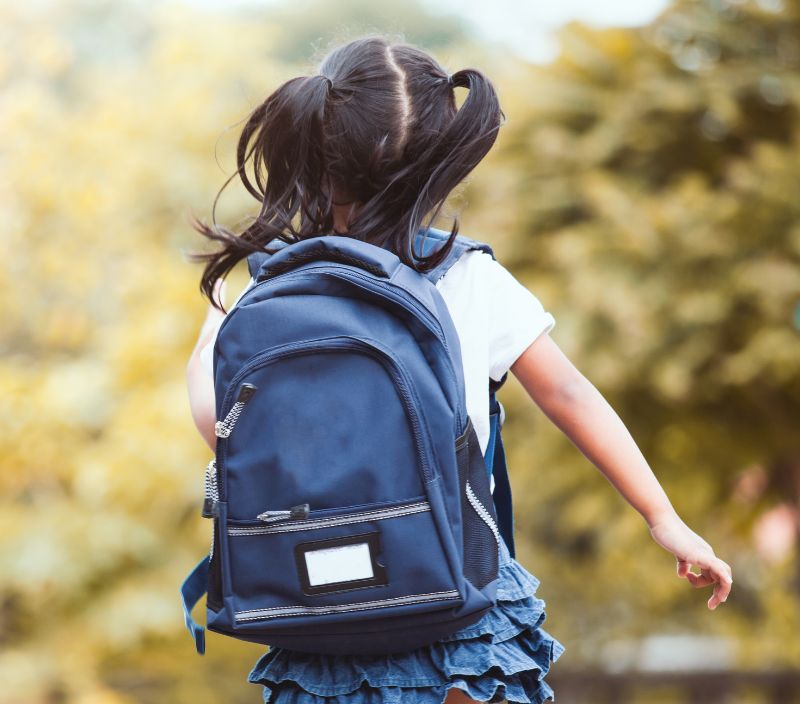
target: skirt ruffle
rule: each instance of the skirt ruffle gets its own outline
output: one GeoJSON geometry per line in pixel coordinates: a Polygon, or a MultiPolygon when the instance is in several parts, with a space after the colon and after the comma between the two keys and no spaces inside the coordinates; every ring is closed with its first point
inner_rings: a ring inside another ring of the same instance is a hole
{"type": "Polygon", "coordinates": [[[555,702],[555,692],[544,679],[550,667],[567,648],[543,628],[546,602],[534,595],[541,581],[512,558],[501,540],[497,606],[476,622],[432,644],[408,652],[385,655],[338,655],[305,653],[281,648],[272,648],[258,660],[248,678],[251,683],[263,685],[263,700],[269,704],[396,704],[442,704],[451,688],[457,687],[478,702],[517,702],[527,704],[542,704],[549,699],[555,702]]]}

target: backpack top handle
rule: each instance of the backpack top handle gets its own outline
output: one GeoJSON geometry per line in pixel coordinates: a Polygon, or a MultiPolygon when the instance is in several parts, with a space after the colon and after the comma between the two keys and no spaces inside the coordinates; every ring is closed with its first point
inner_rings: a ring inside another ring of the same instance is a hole
{"type": "Polygon", "coordinates": [[[391,252],[376,245],[342,235],[325,235],[306,239],[286,245],[265,260],[256,273],[255,280],[258,283],[316,260],[339,262],[360,268],[380,278],[391,278],[400,262],[399,258],[391,252]]]}

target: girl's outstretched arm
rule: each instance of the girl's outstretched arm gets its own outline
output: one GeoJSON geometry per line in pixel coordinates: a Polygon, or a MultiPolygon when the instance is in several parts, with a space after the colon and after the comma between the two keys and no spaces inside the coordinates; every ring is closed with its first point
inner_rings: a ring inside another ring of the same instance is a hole
{"type": "Polygon", "coordinates": [[[511,367],[512,372],[544,413],[604,475],[647,522],[653,539],[677,558],[677,576],[684,577],[695,587],[715,585],[707,607],[714,609],[728,598],[732,582],[731,567],[715,555],[712,547],[681,520],[622,420],[598,390],[571,362],[547,333],[543,333],[524,351],[511,367]],[[699,575],[690,571],[693,564],[702,570],[699,575]]]}
{"type": "MultiPolygon", "coordinates": [[[[224,314],[209,303],[206,318],[201,328],[198,339],[187,363],[186,374],[190,408],[193,419],[199,432],[212,451],[216,451],[216,435],[214,430],[216,421],[215,392],[212,378],[201,364],[200,355],[200,350],[207,344],[224,314]]],[[[218,280],[214,290],[214,298],[224,304],[225,288],[225,280],[218,280]]]]}

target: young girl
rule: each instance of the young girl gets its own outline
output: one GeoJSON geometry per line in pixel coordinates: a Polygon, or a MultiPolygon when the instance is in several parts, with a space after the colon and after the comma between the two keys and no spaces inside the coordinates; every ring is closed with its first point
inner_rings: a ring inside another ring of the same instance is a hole
{"type": "MultiPolygon", "coordinates": [[[[410,241],[428,214],[432,223],[450,192],[470,173],[492,146],[503,117],[492,83],[478,70],[465,69],[450,75],[430,55],[406,43],[393,43],[380,36],[367,36],[334,49],[322,62],[316,74],[288,80],[251,113],[243,129],[238,148],[238,172],[246,188],[262,206],[254,223],[238,236],[221,228],[194,223],[203,235],[223,244],[219,251],[194,256],[207,261],[200,288],[212,303],[186,370],[194,422],[213,451],[216,447],[212,355],[215,336],[224,315],[224,277],[238,261],[277,238],[286,241],[331,234],[351,236],[390,249],[408,264],[424,271],[435,265],[447,247],[427,258],[409,256],[410,241]],[[456,108],[454,87],[469,90],[461,107],[456,108]],[[245,174],[245,162],[254,156],[255,184],[245,174]]],[[[572,364],[549,335],[556,322],[538,299],[487,253],[470,250],[436,283],[453,319],[461,344],[468,410],[485,455],[489,439],[488,379],[501,381],[509,369],[544,412],[604,474],[646,521],[653,539],[677,558],[677,575],[695,587],[715,585],[707,606],[712,609],[726,600],[732,584],[731,568],[680,519],[623,423],[601,394],[572,364]]],[[[545,601],[534,595],[540,581],[512,557],[501,540],[498,605],[477,622],[430,646],[402,654],[365,656],[322,655],[272,648],[255,665],[248,680],[262,684],[265,703],[372,704],[398,702],[425,704],[508,701],[541,703],[556,696],[543,677],[566,648],[543,628],[545,601]]]]}

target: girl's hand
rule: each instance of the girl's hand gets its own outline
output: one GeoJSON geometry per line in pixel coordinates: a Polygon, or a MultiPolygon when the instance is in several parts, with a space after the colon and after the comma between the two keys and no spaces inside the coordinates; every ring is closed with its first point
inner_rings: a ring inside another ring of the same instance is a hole
{"type": "Polygon", "coordinates": [[[708,600],[708,607],[713,610],[721,603],[726,601],[732,585],[732,571],[730,566],[715,555],[711,545],[687,526],[677,514],[668,514],[655,520],[649,527],[651,535],[656,542],[677,557],[677,573],[679,577],[684,577],[695,587],[703,587],[711,584],[715,584],[712,596],[708,600]],[[691,571],[691,565],[697,565],[702,573],[696,574],[691,571]]]}

